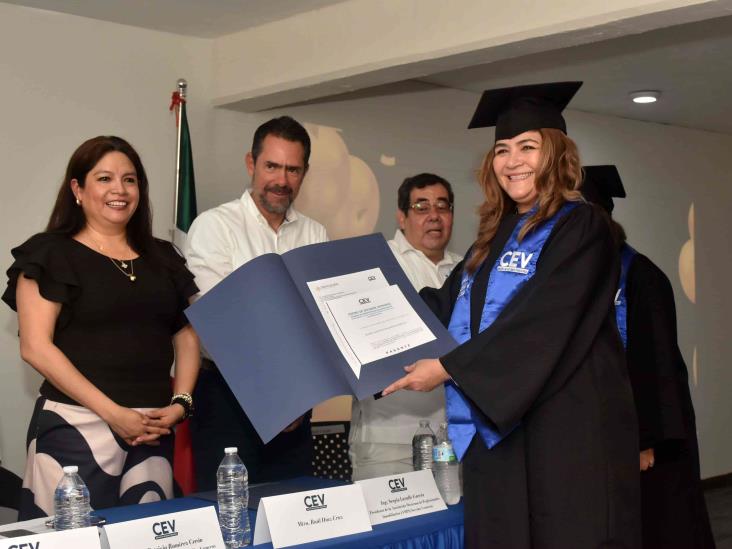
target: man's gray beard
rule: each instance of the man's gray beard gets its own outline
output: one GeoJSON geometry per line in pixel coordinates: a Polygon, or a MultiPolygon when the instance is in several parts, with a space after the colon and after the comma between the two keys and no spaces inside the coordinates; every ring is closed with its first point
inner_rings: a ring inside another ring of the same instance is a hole
{"type": "Polygon", "coordinates": [[[293,201],[292,196],[292,192],[289,196],[287,202],[283,205],[279,205],[273,204],[267,200],[266,195],[266,190],[257,195],[259,202],[264,209],[268,212],[274,214],[281,215],[286,213],[293,201]]]}

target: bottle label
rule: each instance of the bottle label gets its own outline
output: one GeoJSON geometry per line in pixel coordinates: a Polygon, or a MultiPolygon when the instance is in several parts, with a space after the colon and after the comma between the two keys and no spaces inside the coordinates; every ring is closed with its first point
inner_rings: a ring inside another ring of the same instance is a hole
{"type": "Polygon", "coordinates": [[[457,461],[456,456],[452,447],[453,446],[446,446],[440,445],[433,448],[433,461],[438,462],[448,462],[457,461]]]}

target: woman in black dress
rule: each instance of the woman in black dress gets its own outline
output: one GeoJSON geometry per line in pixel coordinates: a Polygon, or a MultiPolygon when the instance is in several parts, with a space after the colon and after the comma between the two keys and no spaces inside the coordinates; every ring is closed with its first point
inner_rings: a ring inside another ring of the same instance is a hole
{"type": "Polygon", "coordinates": [[[430,390],[445,382],[450,435],[458,456],[464,455],[465,533],[467,548],[580,547],[638,547],[640,540],[637,471],[637,431],[633,403],[612,305],[620,266],[605,213],[580,199],[581,169],[576,145],[568,138],[561,112],[581,83],[562,83],[485,91],[470,127],[496,126],[495,143],[485,157],[479,178],[484,195],[477,240],[441,289],[421,293],[461,345],[440,359],[421,360],[406,368],[408,374],[386,389],[385,395],[398,389],[430,390]]]}
{"type": "Polygon", "coordinates": [[[72,155],[46,230],[12,250],[15,261],[8,271],[9,283],[2,299],[18,313],[21,357],[45,377],[28,431],[28,452],[19,517],[24,519],[53,514],[53,491],[62,475],[62,466],[76,465],[90,490],[92,509],[172,497],[172,429],[191,409],[199,358],[199,341],[182,312],[197,289],[192,276],[170,243],[153,238],[147,178],[138,154],[124,139],[103,136],[87,140],[72,155]],[[176,373],[172,400],[169,373],[174,359],[176,373]]]}

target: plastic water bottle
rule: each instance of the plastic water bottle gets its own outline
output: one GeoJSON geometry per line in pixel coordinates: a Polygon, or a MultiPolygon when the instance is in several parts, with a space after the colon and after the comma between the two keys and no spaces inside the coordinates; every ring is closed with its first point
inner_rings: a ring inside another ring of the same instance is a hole
{"type": "Polygon", "coordinates": [[[439,492],[446,504],[451,505],[458,503],[460,499],[460,495],[461,491],[459,473],[459,465],[451,442],[447,433],[447,423],[441,423],[438,432],[435,446],[433,450],[433,473],[439,492]]]}
{"type": "Polygon", "coordinates": [[[420,425],[418,429],[415,433],[412,441],[413,461],[413,466],[414,470],[431,469],[433,458],[433,449],[436,438],[434,433],[431,428],[428,420],[420,420],[420,425]]]}
{"type": "Polygon", "coordinates": [[[250,545],[251,533],[247,509],[248,501],[248,473],[244,464],[238,456],[236,447],[227,447],[225,451],[225,455],[217,470],[217,498],[219,510],[219,521],[224,542],[227,548],[236,548],[250,545]]]}
{"type": "Polygon", "coordinates": [[[64,474],[54,492],[54,510],[55,514],[54,525],[55,530],[65,530],[90,526],[90,497],[88,489],[79,475],[77,466],[67,466],[62,468],[64,474]]]}

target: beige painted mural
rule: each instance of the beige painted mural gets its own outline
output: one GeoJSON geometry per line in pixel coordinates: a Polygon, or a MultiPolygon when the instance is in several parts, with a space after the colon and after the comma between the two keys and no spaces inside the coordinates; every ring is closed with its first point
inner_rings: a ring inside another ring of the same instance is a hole
{"type": "MultiPolygon", "coordinates": [[[[695,262],[695,217],[694,204],[692,203],[689,209],[687,221],[688,226],[689,238],[683,245],[680,251],[679,258],[679,276],[684,293],[691,303],[696,304],[695,262]]],[[[698,386],[699,372],[697,358],[697,346],[693,346],[692,365],[692,379],[694,386],[698,386]]]]}
{"type": "Polygon", "coordinates": [[[373,171],[362,159],[350,154],[347,146],[338,129],[306,122],[305,126],[311,138],[312,146],[309,170],[295,204],[300,211],[317,220],[325,226],[331,240],[370,234],[374,231],[379,215],[379,186],[373,171]]]}
{"type": "Polygon", "coordinates": [[[694,256],[695,234],[695,225],[694,204],[692,203],[689,209],[687,223],[688,223],[689,239],[682,246],[679,256],[679,275],[682,287],[686,296],[692,303],[696,304],[695,269],[694,256]]]}
{"type": "MultiPolygon", "coordinates": [[[[331,240],[364,235],[373,233],[379,216],[379,187],[375,175],[366,162],[350,153],[340,131],[336,128],[309,123],[305,123],[312,144],[309,170],[295,204],[296,208],[324,225],[331,240]]],[[[341,396],[329,400],[315,407],[313,411],[313,421],[351,421],[351,396],[341,396]]]]}

